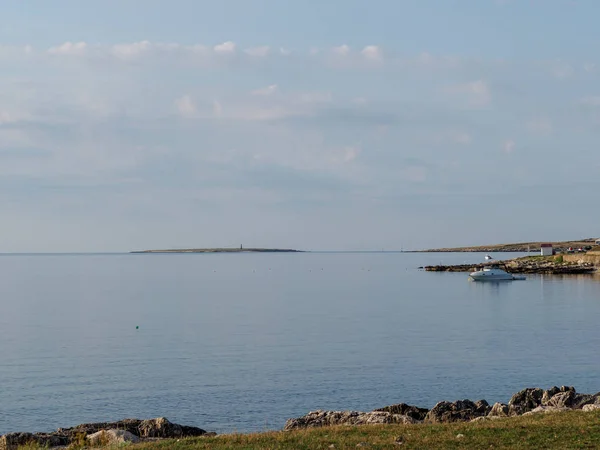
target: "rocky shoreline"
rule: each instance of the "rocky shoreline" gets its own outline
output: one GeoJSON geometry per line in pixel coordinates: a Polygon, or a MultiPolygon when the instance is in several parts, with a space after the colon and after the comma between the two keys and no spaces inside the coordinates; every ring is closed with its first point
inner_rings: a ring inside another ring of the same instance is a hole
{"type": "Polygon", "coordinates": [[[36,433],[24,432],[10,433],[0,436],[0,450],[16,450],[21,446],[33,444],[42,447],[59,449],[74,445],[78,448],[85,446],[114,445],[166,439],[173,439],[189,437],[214,436],[216,433],[208,432],[200,428],[172,423],[167,419],[163,417],[148,420],[132,419],[125,419],[120,421],[83,424],[70,428],[60,428],[53,432],[47,433],[36,433]]]}
{"type": "MultiPolygon", "coordinates": [[[[467,399],[451,402],[443,400],[430,409],[401,403],[380,408],[370,412],[350,411],[313,411],[301,417],[288,419],[282,431],[341,425],[354,426],[374,424],[428,424],[493,420],[516,416],[578,410],[586,412],[600,410],[600,392],[595,394],[584,394],[576,392],[575,388],[570,386],[555,386],[545,390],[540,388],[526,388],[513,395],[507,403],[496,403],[491,405],[485,400],[472,401],[467,399]]],[[[129,419],[113,422],[83,424],[70,428],[62,428],[50,433],[11,433],[0,436],[0,450],[17,450],[19,446],[35,444],[41,447],[58,449],[73,446],[79,448],[117,445],[140,442],[191,437],[203,437],[216,436],[215,432],[208,432],[200,428],[175,424],[163,417],[149,420],[129,419]]]]}
{"type": "Polygon", "coordinates": [[[467,399],[453,402],[443,401],[438,403],[430,410],[402,403],[389,406],[369,412],[349,411],[325,411],[321,410],[310,412],[304,416],[287,420],[283,429],[287,431],[308,428],[339,425],[396,424],[427,424],[492,420],[508,417],[573,410],[593,411],[600,410],[600,392],[596,394],[585,394],[577,393],[574,387],[567,386],[555,387],[545,390],[538,388],[526,388],[513,395],[507,403],[496,403],[492,406],[485,400],[472,401],[467,399]]]}
{"type": "MultiPolygon", "coordinates": [[[[554,257],[524,257],[500,262],[505,266],[508,272],[518,274],[554,274],[558,275],[579,274],[590,274],[596,272],[597,268],[594,263],[579,261],[567,261],[554,257]]],[[[418,268],[433,272],[472,272],[499,263],[497,261],[476,264],[440,265],[425,266],[418,268]]]]}

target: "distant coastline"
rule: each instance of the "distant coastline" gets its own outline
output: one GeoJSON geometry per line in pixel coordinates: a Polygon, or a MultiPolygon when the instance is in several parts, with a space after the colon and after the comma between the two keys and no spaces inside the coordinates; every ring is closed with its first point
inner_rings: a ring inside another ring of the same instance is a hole
{"type": "Polygon", "coordinates": [[[279,249],[257,248],[193,248],[189,249],[173,249],[130,251],[130,253],[203,253],[289,253],[304,252],[300,250],[290,249],[279,249]]]}
{"type": "Polygon", "coordinates": [[[553,241],[531,242],[500,244],[446,248],[439,248],[414,251],[417,252],[485,252],[489,253],[494,252],[539,252],[542,243],[547,243],[552,244],[555,250],[562,251],[571,247],[575,249],[580,248],[584,248],[587,246],[595,246],[595,238],[586,238],[586,239],[567,241],[553,241]]]}

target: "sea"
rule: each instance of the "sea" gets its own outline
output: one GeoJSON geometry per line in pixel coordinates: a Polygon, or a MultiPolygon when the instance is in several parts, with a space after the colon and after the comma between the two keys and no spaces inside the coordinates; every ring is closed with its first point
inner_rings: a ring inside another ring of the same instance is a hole
{"type": "MultiPolygon", "coordinates": [[[[318,409],[366,411],[401,402],[430,408],[442,400],[470,399],[507,402],[512,394],[525,387],[571,385],[581,392],[600,392],[600,277],[593,275],[571,276],[529,275],[525,281],[478,283],[469,281],[467,273],[431,273],[418,268],[425,265],[482,262],[484,253],[320,252],[316,253],[151,254],[88,254],[0,255],[0,434],[19,431],[46,431],[87,422],[159,417],[221,433],[280,429],[287,419],[318,409]]],[[[498,259],[517,257],[518,253],[492,255],[498,259]]]]}

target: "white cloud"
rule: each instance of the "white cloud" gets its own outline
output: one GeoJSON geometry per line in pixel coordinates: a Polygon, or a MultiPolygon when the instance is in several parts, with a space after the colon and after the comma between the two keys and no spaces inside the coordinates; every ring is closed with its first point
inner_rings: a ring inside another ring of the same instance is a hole
{"type": "Polygon", "coordinates": [[[581,98],[581,102],[583,105],[594,106],[600,106],[600,96],[589,96],[582,99],[581,98]]]}
{"type": "Polygon", "coordinates": [[[48,49],[48,53],[56,55],[67,55],[80,56],[85,54],[88,47],[87,42],[81,42],[73,43],[69,41],[58,46],[52,47],[48,49]]]}
{"type": "Polygon", "coordinates": [[[430,54],[427,52],[423,52],[417,57],[417,61],[421,64],[426,65],[432,65],[434,62],[434,57],[430,54]]]}
{"type": "Polygon", "coordinates": [[[306,103],[310,104],[321,103],[328,103],[333,100],[333,96],[331,92],[307,92],[296,95],[296,101],[300,103],[306,103]]]}
{"type": "Polygon", "coordinates": [[[343,161],[345,162],[349,162],[354,160],[357,158],[361,151],[361,149],[357,147],[351,146],[344,148],[343,161]]]}
{"type": "Polygon", "coordinates": [[[443,129],[438,131],[428,130],[422,142],[433,143],[436,145],[446,146],[450,144],[460,144],[466,146],[471,144],[473,140],[471,134],[465,131],[450,129],[443,129]]]}
{"type": "Polygon", "coordinates": [[[469,105],[477,107],[488,105],[491,101],[491,91],[487,83],[483,79],[461,84],[450,87],[449,92],[454,93],[465,94],[468,98],[469,105]]]}
{"type": "Polygon", "coordinates": [[[214,46],[214,52],[218,54],[231,54],[235,53],[236,49],[236,45],[233,41],[228,41],[221,44],[214,46]]]}
{"type": "Polygon", "coordinates": [[[137,57],[144,53],[148,52],[151,48],[152,45],[149,41],[146,40],[138,42],[125,44],[118,44],[111,47],[111,53],[118,58],[123,59],[128,59],[137,57]]]}
{"type": "Polygon", "coordinates": [[[220,102],[216,100],[214,101],[213,102],[213,115],[218,118],[222,117],[223,113],[223,108],[220,102]]]}
{"type": "Polygon", "coordinates": [[[383,53],[380,47],[379,47],[375,45],[371,45],[364,47],[361,53],[364,57],[370,60],[377,61],[381,61],[383,58],[383,53]]]}
{"type": "Polygon", "coordinates": [[[350,52],[350,48],[349,46],[344,44],[344,45],[333,47],[332,51],[336,54],[342,56],[347,56],[350,52]]]}
{"type": "Polygon", "coordinates": [[[266,87],[258,89],[251,91],[252,96],[253,95],[260,96],[268,96],[273,94],[277,92],[278,91],[278,87],[275,83],[266,87]]]}
{"type": "MultiPolygon", "coordinates": [[[[275,83],[266,87],[250,91],[250,95],[245,97],[231,96],[213,101],[212,113],[208,115],[200,108],[188,117],[192,116],[199,119],[216,117],[224,120],[247,121],[266,121],[279,120],[294,117],[313,117],[322,108],[333,101],[333,95],[329,92],[302,92],[280,93],[279,88],[275,83]]],[[[183,96],[176,104],[180,113],[190,110],[188,100],[183,96]]]]}
{"type": "Polygon", "coordinates": [[[594,72],[596,72],[598,66],[596,65],[598,64],[587,62],[589,63],[584,63],[583,67],[584,71],[589,73],[594,72]]]}
{"type": "Polygon", "coordinates": [[[553,75],[558,79],[565,79],[571,77],[575,72],[574,68],[569,64],[560,61],[555,63],[552,69],[553,75]]]}
{"type": "Polygon", "coordinates": [[[514,140],[510,139],[509,139],[505,141],[503,145],[503,151],[508,154],[510,154],[514,152],[515,146],[516,145],[514,140]]]}
{"type": "Polygon", "coordinates": [[[356,105],[364,105],[368,103],[368,100],[364,97],[354,97],[351,102],[356,105]]]}
{"type": "Polygon", "coordinates": [[[427,180],[428,171],[425,167],[419,166],[410,166],[401,170],[400,173],[402,177],[409,181],[417,183],[421,183],[427,180]]]}
{"type": "Polygon", "coordinates": [[[526,123],[526,128],[533,134],[544,136],[549,135],[553,132],[553,128],[552,123],[549,119],[545,118],[534,118],[526,123]]]}
{"type": "Polygon", "coordinates": [[[0,110],[0,125],[12,123],[17,122],[18,120],[13,114],[6,111],[4,111],[0,110]]]}
{"type": "Polygon", "coordinates": [[[344,164],[349,163],[353,161],[358,157],[361,152],[361,148],[356,146],[344,146],[346,147],[338,148],[334,149],[329,152],[329,162],[333,164],[344,164]]]}
{"type": "Polygon", "coordinates": [[[469,145],[472,141],[472,137],[469,133],[463,132],[454,135],[454,140],[455,142],[460,144],[469,145]]]}
{"type": "Polygon", "coordinates": [[[268,46],[261,46],[259,47],[250,48],[246,50],[244,52],[250,56],[257,57],[265,57],[269,55],[270,51],[270,47],[268,46]]]}
{"type": "Polygon", "coordinates": [[[183,117],[192,117],[196,115],[198,111],[196,106],[191,96],[186,94],[174,102],[179,113],[183,117]]]}

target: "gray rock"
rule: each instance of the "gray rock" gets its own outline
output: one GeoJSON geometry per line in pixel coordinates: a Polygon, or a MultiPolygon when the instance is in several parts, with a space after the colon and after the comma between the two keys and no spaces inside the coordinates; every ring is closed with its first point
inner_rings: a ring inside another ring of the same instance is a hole
{"type": "Polygon", "coordinates": [[[541,405],[541,403],[544,392],[541,388],[527,388],[522,390],[512,396],[508,404],[510,408],[512,406],[515,414],[521,414],[525,412],[530,411],[541,405]]]}
{"type": "Polygon", "coordinates": [[[570,386],[560,386],[562,387],[553,386],[553,387],[549,389],[544,391],[542,398],[541,405],[546,405],[555,394],[562,393],[571,391],[575,392],[575,388],[570,386]]]}
{"type": "Polygon", "coordinates": [[[179,438],[183,436],[183,430],[180,425],[171,423],[168,419],[161,417],[162,418],[151,419],[142,421],[138,428],[140,437],[147,438],[179,438]]]}
{"type": "Polygon", "coordinates": [[[546,406],[539,406],[537,407],[524,413],[523,412],[523,416],[538,414],[547,413],[554,413],[559,412],[568,411],[571,409],[566,407],[546,406]]]}
{"type": "Polygon", "coordinates": [[[288,419],[285,424],[284,429],[286,431],[297,429],[310,428],[338,425],[357,425],[380,424],[409,424],[416,423],[416,420],[408,416],[382,411],[365,412],[351,411],[328,411],[319,410],[310,412],[304,416],[298,418],[288,419]]]}
{"type": "MultiPolygon", "coordinates": [[[[471,420],[469,421],[471,422],[481,422],[488,421],[492,420],[492,417],[488,416],[480,416],[475,418],[471,420]]],[[[494,416],[493,418],[495,418],[494,416]]]]}
{"type": "Polygon", "coordinates": [[[587,404],[583,406],[582,409],[585,412],[589,412],[593,411],[600,410],[600,404],[587,404]]]}
{"type": "Polygon", "coordinates": [[[560,388],[554,387],[544,392],[541,405],[545,406],[566,407],[574,409],[581,409],[584,405],[593,403],[597,400],[595,396],[587,394],[577,394],[575,388],[567,386],[561,386],[560,388]]]}
{"type": "Polygon", "coordinates": [[[377,411],[381,411],[396,414],[408,416],[416,420],[420,421],[424,420],[429,410],[425,408],[421,408],[403,403],[399,403],[374,410],[377,411]]]}
{"type": "Polygon", "coordinates": [[[510,409],[508,405],[501,403],[496,402],[492,407],[489,413],[488,414],[489,417],[505,417],[509,416],[509,411],[510,409]]]}
{"type": "Polygon", "coordinates": [[[86,437],[90,444],[95,446],[102,445],[116,445],[126,443],[136,443],[140,441],[140,438],[130,432],[122,430],[108,429],[110,430],[102,430],[90,435],[86,437]]]}
{"type": "Polygon", "coordinates": [[[424,422],[429,423],[456,422],[465,421],[469,421],[477,417],[484,416],[488,414],[491,409],[486,400],[480,400],[477,402],[473,402],[469,400],[461,400],[454,402],[450,402],[444,401],[437,404],[430,410],[425,418],[424,422]]]}

